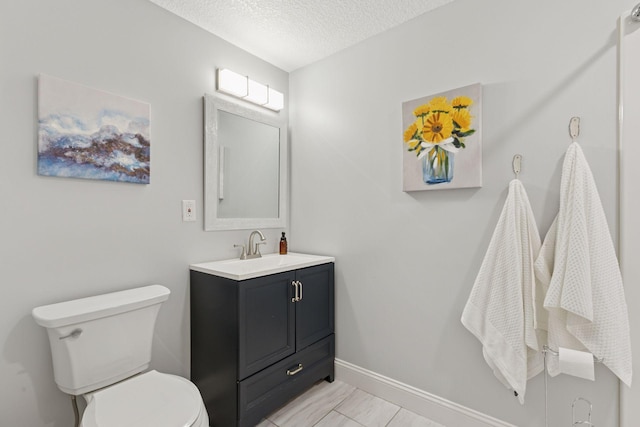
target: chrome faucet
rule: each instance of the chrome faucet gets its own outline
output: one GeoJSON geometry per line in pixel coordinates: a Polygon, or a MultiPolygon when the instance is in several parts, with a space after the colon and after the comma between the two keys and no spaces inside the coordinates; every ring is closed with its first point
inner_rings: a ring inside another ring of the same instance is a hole
{"type": "Polygon", "coordinates": [[[258,258],[262,256],[259,249],[259,245],[266,244],[266,238],[260,230],[255,230],[250,234],[248,248],[248,252],[246,255],[246,259],[258,258]],[[254,247],[253,241],[254,237],[257,233],[260,237],[260,242],[256,243],[254,247]]]}

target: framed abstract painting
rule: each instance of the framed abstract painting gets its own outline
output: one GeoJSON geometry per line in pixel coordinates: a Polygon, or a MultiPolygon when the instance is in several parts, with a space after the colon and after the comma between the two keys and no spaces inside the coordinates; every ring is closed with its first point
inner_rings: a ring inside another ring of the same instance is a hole
{"type": "Polygon", "coordinates": [[[403,136],[403,192],[413,191],[453,189],[482,186],[482,174],[481,103],[482,87],[480,83],[408,101],[402,104],[403,136]]]}
{"type": "Polygon", "coordinates": [[[146,103],[130,99],[46,75],[40,75],[38,91],[38,113],[39,119],[38,142],[38,175],[117,181],[145,184],[150,183],[150,106],[146,103]]]}

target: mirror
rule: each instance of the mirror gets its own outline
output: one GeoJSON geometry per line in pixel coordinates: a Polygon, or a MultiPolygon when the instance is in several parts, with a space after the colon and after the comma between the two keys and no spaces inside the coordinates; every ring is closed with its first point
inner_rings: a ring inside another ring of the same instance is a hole
{"type": "Polygon", "coordinates": [[[205,231],[262,228],[286,228],[287,194],[286,189],[287,163],[286,126],[278,114],[243,106],[217,96],[207,94],[204,98],[205,128],[205,195],[205,231]]]}

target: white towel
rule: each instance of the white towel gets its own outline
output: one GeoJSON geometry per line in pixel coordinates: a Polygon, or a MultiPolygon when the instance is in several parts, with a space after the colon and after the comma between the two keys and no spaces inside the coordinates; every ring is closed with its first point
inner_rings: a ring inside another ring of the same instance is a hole
{"type": "Polygon", "coordinates": [[[496,376],[504,385],[517,393],[520,403],[524,403],[527,380],[543,370],[543,361],[534,326],[535,281],[533,264],[538,254],[541,243],[538,231],[526,192],[520,181],[515,179],[510,182],[508,195],[497,225],[461,318],[462,323],[482,343],[484,357],[496,376]]]}
{"type": "MultiPolygon", "coordinates": [[[[590,168],[578,143],[573,142],[567,150],[562,171],[559,212],[546,237],[535,265],[537,277],[546,291],[544,306],[549,310],[548,325],[548,345],[555,350],[561,347],[590,352],[603,361],[605,365],[627,385],[631,385],[632,371],[628,316],[620,270],[604,212],[590,168]]],[[[549,357],[548,370],[552,376],[559,373],[557,360],[549,357]]],[[[540,318],[539,326],[543,327],[544,320],[540,318]]]]}

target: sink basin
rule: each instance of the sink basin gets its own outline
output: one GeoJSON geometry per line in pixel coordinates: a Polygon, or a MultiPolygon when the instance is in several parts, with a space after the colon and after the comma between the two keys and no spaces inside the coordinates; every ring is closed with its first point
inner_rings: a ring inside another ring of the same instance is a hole
{"type": "Polygon", "coordinates": [[[233,259],[195,264],[190,265],[190,269],[196,271],[223,277],[235,280],[243,280],[297,269],[332,262],[336,259],[332,257],[294,253],[289,253],[285,255],[275,254],[267,254],[259,258],[245,260],[233,259]]]}

